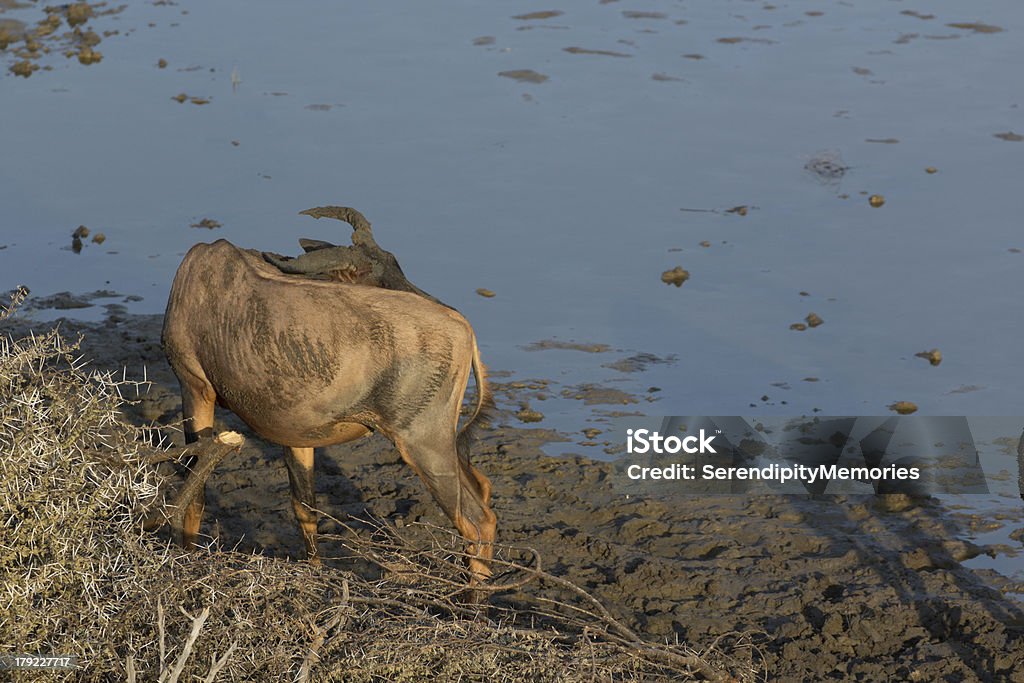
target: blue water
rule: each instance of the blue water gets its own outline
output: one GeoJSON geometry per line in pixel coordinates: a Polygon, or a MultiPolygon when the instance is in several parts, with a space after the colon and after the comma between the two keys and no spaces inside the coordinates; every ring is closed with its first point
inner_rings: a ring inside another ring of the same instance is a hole
{"type": "MultiPolygon", "coordinates": [[[[480,4],[194,3],[160,6],[136,3],[91,25],[122,31],[99,45],[105,61],[89,68],[51,55],[53,71],[0,79],[4,117],[0,179],[0,273],[5,287],[23,282],[39,293],[109,288],[146,297],[131,310],[160,312],[175,266],[192,242],[223,237],[247,246],[295,253],[298,235],[346,241],[344,226],[297,216],[298,211],[321,204],[353,204],[371,218],[382,244],[397,253],[412,281],[461,309],[473,323],[491,366],[557,379],[567,365],[582,381],[622,376],[598,367],[625,354],[523,353],[521,346],[547,337],[606,343],[618,349],[680,356],[626,387],[661,386],[659,413],[739,414],[768,393],[777,412],[877,413],[894,400],[910,400],[934,414],[1004,414],[1018,408],[1019,296],[1024,280],[1018,215],[1023,146],[992,135],[1023,129],[1018,68],[1024,53],[1024,8],[1011,1],[986,3],[981,21],[1005,30],[987,35],[944,25],[979,19],[954,2],[930,3],[931,21],[901,14],[907,3],[849,3],[792,2],[775,8],[751,2],[589,4],[539,22],[511,18],[538,8],[520,3],[480,4]],[[834,155],[850,168],[840,183],[821,183],[803,167],[821,153],[834,155]],[[77,255],[65,249],[79,223],[103,232],[108,240],[77,255]],[[680,289],[662,284],[659,273],[680,264],[693,275],[680,289]],[[497,74],[529,68],[551,77],[545,84],[520,83],[497,74]],[[813,310],[826,324],[802,333],[787,329],[813,310]],[[944,364],[934,369],[912,354],[937,346],[944,364]],[[680,208],[723,209],[749,204],[749,215],[685,212],[680,208]],[[622,52],[629,58],[564,52],[566,46],[622,52]],[[203,107],[170,99],[179,92],[213,99],[203,107]],[[628,19],[624,10],[662,11],[666,19],[628,19]],[[213,232],[188,227],[206,216],[224,224],[213,232]],[[884,194],[886,205],[872,209],[861,192],[884,194]],[[775,42],[719,43],[734,36],[775,42]],[[494,300],[475,296],[477,286],[494,290],[494,300]],[[494,36],[493,45],[473,45],[480,36],[494,36]]],[[[546,406],[554,421],[578,408],[546,406]]],[[[4,16],[33,20],[30,7],[4,16]]]]}

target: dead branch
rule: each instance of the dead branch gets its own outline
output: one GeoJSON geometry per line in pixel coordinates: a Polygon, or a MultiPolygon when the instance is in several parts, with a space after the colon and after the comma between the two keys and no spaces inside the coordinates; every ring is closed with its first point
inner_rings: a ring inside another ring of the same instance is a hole
{"type": "MultiPolygon", "coordinates": [[[[465,591],[471,587],[460,578],[464,572],[462,561],[471,555],[455,548],[464,542],[456,533],[420,521],[410,526],[426,530],[432,548],[425,551],[385,520],[355,520],[368,525],[376,538],[367,538],[348,524],[326,515],[348,532],[348,536],[337,538],[348,551],[386,571],[400,574],[402,583],[412,581],[421,585],[406,587],[402,601],[376,599],[370,600],[354,599],[354,603],[372,604],[379,607],[436,609],[442,608],[453,614],[465,614],[469,609],[450,600],[454,594],[437,588],[456,586],[465,591]],[[437,537],[448,537],[446,543],[437,537]]],[[[708,680],[724,682],[733,679],[730,675],[714,667],[696,653],[682,654],[672,647],[648,642],[610,613],[600,600],[572,582],[544,571],[540,565],[540,554],[534,549],[498,546],[506,552],[529,551],[535,562],[532,566],[495,556],[491,566],[502,567],[508,574],[521,573],[525,578],[498,585],[479,585],[471,588],[494,593],[518,591],[534,581],[566,591],[583,604],[575,604],[543,595],[520,596],[528,601],[549,605],[548,610],[528,610],[529,614],[545,617],[560,625],[592,636],[601,641],[618,645],[635,655],[675,670],[695,671],[708,680]]],[[[503,612],[513,622],[524,615],[491,605],[489,610],[503,612]]]]}
{"type": "Polygon", "coordinates": [[[204,487],[209,476],[222,460],[229,454],[240,450],[244,442],[244,437],[236,432],[222,432],[213,438],[202,439],[193,446],[186,448],[184,452],[161,454],[155,457],[153,461],[159,462],[177,459],[185,455],[194,457],[196,461],[185,482],[168,508],[173,509],[173,513],[168,517],[164,511],[156,511],[143,523],[146,530],[152,531],[169,522],[180,543],[185,514],[189,505],[204,487]]]}
{"type": "Polygon", "coordinates": [[[314,636],[308,652],[304,659],[296,678],[296,683],[307,683],[310,679],[310,668],[319,661],[319,652],[327,639],[328,633],[336,628],[343,628],[348,619],[348,614],[350,595],[349,582],[343,579],[341,604],[333,608],[335,613],[328,621],[321,626],[313,625],[314,636]]]}
{"type": "Polygon", "coordinates": [[[183,671],[192,651],[194,645],[210,612],[209,607],[205,607],[201,614],[194,618],[191,631],[187,641],[186,641],[173,669],[169,671],[164,669],[158,680],[158,683],[177,683],[178,679],[183,671]]]}
{"type": "Polygon", "coordinates": [[[207,676],[204,681],[204,683],[214,683],[217,675],[228,661],[237,647],[237,641],[234,641],[220,658],[211,657],[211,667],[207,676]]]}
{"type": "Polygon", "coordinates": [[[163,602],[158,599],[157,609],[158,615],[159,649],[159,667],[161,671],[164,669],[166,658],[166,642],[165,619],[162,603],[163,602]]]}

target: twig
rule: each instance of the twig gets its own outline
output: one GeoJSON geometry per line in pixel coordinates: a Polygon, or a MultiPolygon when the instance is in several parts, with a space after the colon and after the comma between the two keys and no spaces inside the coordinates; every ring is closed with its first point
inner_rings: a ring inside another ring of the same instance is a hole
{"type": "Polygon", "coordinates": [[[323,625],[318,628],[314,623],[314,637],[307,654],[304,659],[296,678],[296,683],[308,683],[310,674],[311,666],[319,661],[319,651],[324,644],[328,633],[335,628],[343,626],[347,619],[350,594],[348,580],[344,579],[342,585],[342,603],[336,607],[334,616],[323,625]]]}
{"type": "Polygon", "coordinates": [[[191,654],[194,645],[210,612],[209,607],[205,607],[200,615],[193,620],[192,628],[189,636],[176,662],[174,669],[169,672],[165,668],[159,678],[157,683],[176,683],[184,668],[191,654]]]}
{"type": "Polygon", "coordinates": [[[165,666],[166,656],[165,623],[165,618],[161,600],[158,597],[158,603],[157,607],[158,619],[159,647],[159,658],[160,670],[163,671],[165,666]]]}
{"type": "MultiPolygon", "coordinates": [[[[613,616],[599,600],[572,582],[544,571],[540,565],[540,553],[529,547],[536,565],[532,568],[513,561],[494,558],[492,564],[528,574],[525,579],[496,586],[480,585],[472,589],[493,592],[517,589],[536,580],[562,589],[577,597],[591,609],[542,596],[532,596],[530,600],[548,604],[560,611],[538,611],[538,615],[565,621],[565,609],[599,623],[601,627],[589,622],[569,622],[604,641],[620,645],[652,662],[657,662],[676,670],[698,671],[703,677],[713,681],[728,681],[732,677],[709,664],[696,654],[681,654],[667,646],[661,646],[644,641],[638,634],[613,616]]],[[[357,520],[384,536],[384,540],[366,539],[348,524],[332,518],[340,526],[350,532],[352,538],[343,540],[343,545],[358,556],[386,570],[392,570],[394,565],[384,556],[402,552],[403,564],[409,565],[412,559],[423,556],[450,573],[462,572],[461,567],[452,561],[438,557],[436,552],[409,551],[414,545],[384,520],[357,520]]],[[[405,601],[353,599],[353,603],[409,608],[411,603],[444,607],[454,614],[465,613],[466,609],[449,602],[450,595],[424,590],[410,589],[405,592],[405,601]]],[[[446,535],[453,543],[458,541],[455,533],[429,524],[416,523],[428,531],[434,548],[459,558],[470,557],[469,553],[445,548],[434,534],[446,535]]],[[[402,573],[435,584],[469,586],[454,581],[420,566],[413,565],[402,573]]],[[[525,550],[508,546],[509,550],[525,550]]]]}
{"type": "Polygon", "coordinates": [[[17,308],[22,304],[29,294],[29,291],[27,287],[20,285],[10,294],[10,300],[9,304],[0,307],[0,322],[13,315],[17,308]]]}
{"type": "Polygon", "coordinates": [[[216,676],[226,663],[236,648],[237,646],[237,641],[233,641],[229,648],[220,659],[216,659],[214,654],[211,657],[211,668],[204,682],[205,683],[214,683],[216,676]]]}

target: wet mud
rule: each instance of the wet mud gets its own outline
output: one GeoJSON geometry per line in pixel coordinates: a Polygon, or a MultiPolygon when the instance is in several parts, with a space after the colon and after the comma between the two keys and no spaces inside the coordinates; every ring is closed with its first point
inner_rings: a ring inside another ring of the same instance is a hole
{"type": "MultiPolygon", "coordinates": [[[[501,541],[537,548],[547,569],[573,580],[605,602],[613,614],[653,637],[685,640],[700,648],[739,632],[753,638],[771,680],[865,680],[1024,681],[1024,606],[999,593],[1007,582],[994,572],[966,569],[961,561],[992,550],[959,540],[962,523],[936,500],[905,497],[719,496],[657,498],[622,494],[615,465],[580,457],[551,458],[540,447],[565,437],[549,430],[504,427],[502,415],[475,446],[473,460],[492,480],[501,541]]],[[[261,442],[231,415],[220,411],[216,428],[241,429],[248,437],[244,451],[223,463],[210,482],[203,532],[241,550],[299,559],[303,550],[290,508],[287,475],[278,447],[261,442]]],[[[448,526],[424,488],[383,438],[377,437],[318,451],[316,487],[319,507],[337,517],[381,515],[396,523],[423,521],[448,526]]],[[[97,369],[147,376],[154,384],[129,410],[135,421],[170,424],[180,418],[177,388],[159,346],[160,315],[92,323],[63,322],[65,334],[85,333],[83,351],[97,369]]],[[[2,330],[16,336],[28,331],[32,324],[14,318],[2,330]]],[[[340,549],[325,547],[327,558],[340,556],[340,549]]],[[[178,442],[182,436],[170,428],[166,432],[178,442]]],[[[322,521],[321,532],[336,531],[322,521]]]]}

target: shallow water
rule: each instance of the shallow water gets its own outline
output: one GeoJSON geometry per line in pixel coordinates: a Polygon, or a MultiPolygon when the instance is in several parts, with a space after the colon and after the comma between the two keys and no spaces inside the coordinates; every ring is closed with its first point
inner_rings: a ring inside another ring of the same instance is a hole
{"type": "MultiPolygon", "coordinates": [[[[333,203],[355,205],[374,222],[381,244],[397,253],[411,279],[462,310],[475,325],[489,363],[522,374],[590,381],[624,376],[598,367],[626,353],[577,358],[572,350],[525,354],[520,346],[546,337],[606,343],[620,349],[680,357],[626,384],[627,388],[661,387],[659,413],[740,414],[748,411],[877,413],[894,400],[913,400],[927,414],[1017,413],[1018,301],[1024,270],[1016,212],[1023,145],[993,136],[1024,127],[1016,88],[1024,10],[1011,1],[986,5],[985,23],[1005,30],[983,34],[945,25],[969,20],[956,2],[930,3],[930,21],[906,14],[910,5],[882,1],[863,3],[698,3],[593,3],[541,21],[511,18],[537,8],[527,5],[380,8],[307,2],[300,11],[279,3],[136,5],[91,24],[123,32],[102,41],[103,63],[89,67],[52,55],[53,70],[25,79],[4,75],[1,189],[0,267],[5,287],[24,282],[38,293],[109,288],[146,297],[133,311],[159,312],[179,257],[193,242],[223,237],[248,246],[295,253],[298,235],[346,241],[346,227],[295,215],[305,207],[333,203]],[[76,254],[64,250],[79,223],[105,233],[107,241],[76,254]],[[850,167],[841,180],[827,184],[803,167],[820,156],[850,167]],[[681,288],[663,285],[659,273],[680,264],[692,274],[681,288]],[[528,68],[550,77],[539,85],[497,75],[528,68]],[[825,324],[800,333],[788,328],[813,310],[825,324]],[[938,369],[912,355],[935,346],[945,355],[938,369]],[[750,205],[747,216],[679,210],[727,208],[750,205]],[[212,100],[202,107],[170,99],[181,92],[212,100]],[[629,58],[565,52],[568,47],[619,52],[629,58]],[[215,231],[188,227],[207,216],[224,225],[215,231]],[[886,205],[873,209],[861,192],[884,194],[886,205]],[[497,292],[492,300],[474,295],[476,286],[497,292]],[[640,9],[666,18],[627,17],[640,9]],[[774,42],[718,42],[738,37],[774,42]]],[[[5,12],[31,24],[33,8],[5,12]]],[[[551,418],[579,411],[547,404],[551,418]]]]}
{"type": "MultiPolygon", "coordinates": [[[[134,3],[119,14],[90,21],[95,30],[120,30],[97,46],[105,59],[89,68],[54,54],[40,61],[54,68],[25,79],[3,72],[0,141],[0,289],[26,283],[36,294],[104,289],[145,297],[130,312],[161,312],[175,267],[190,244],[222,237],[247,246],[294,254],[298,236],[347,242],[348,227],[296,215],[310,206],[347,203],[369,216],[382,246],[396,253],[411,281],[460,309],[474,323],[486,361],[494,368],[557,381],[551,400],[530,402],[550,426],[577,433],[598,418],[580,400],[557,398],[563,385],[603,382],[637,396],[637,405],[602,406],[657,414],[880,414],[895,400],[914,401],[924,414],[1024,414],[1018,386],[1024,256],[1019,221],[1023,143],[1004,133],[1024,133],[1019,89],[1024,5],[1008,0],[972,7],[946,0],[918,11],[908,2],[666,2],[548,5],[456,3],[431,4],[134,3]],[[630,374],[601,366],[640,352],[678,358],[630,374]],[[611,351],[524,350],[529,343],[547,339],[605,343],[611,351]],[[70,252],[71,233],[80,223],[105,234],[105,243],[70,252]],[[679,288],[661,282],[660,274],[679,265],[692,276],[679,288]],[[805,331],[788,329],[813,311],[825,324],[805,331]],[[945,360],[935,368],[913,354],[940,348],[945,360]],[[211,100],[203,106],[171,99],[179,93],[211,100]],[[514,18],[549,8],[565,12],[544,18],[514,18]],[[222,224],[215,230],[189,227],[206,217],[222,224]],[[475,295],[478,286],[495,291],[492,300],[475,295]],[[884,195],[884,206],[871,207],[870,194],[884,195]]],[[[42,15],[34,7],[4,10],[0,17],[34,23],[42,15]]],[[[601,448],[560,444],[552,452],[594,451],[601,448]]],[[[97,317],[100,308],[72,312],[97,317]]]]}

